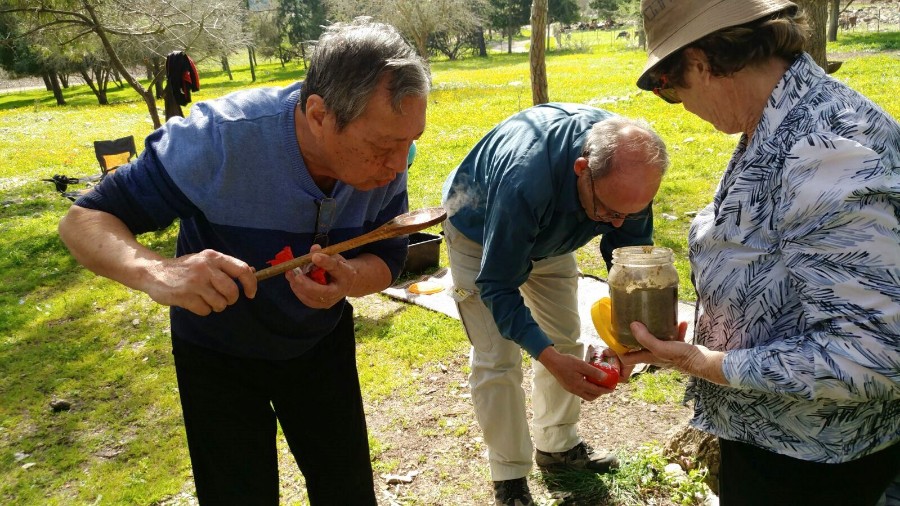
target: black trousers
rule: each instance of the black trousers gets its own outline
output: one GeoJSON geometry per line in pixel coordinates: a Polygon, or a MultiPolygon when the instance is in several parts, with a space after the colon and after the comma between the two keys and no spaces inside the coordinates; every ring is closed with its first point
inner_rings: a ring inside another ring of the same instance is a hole
{"type": "Polygon", "coordinates": [[[279,481],[276,446],[277,419],[304,478],[310,503],[314,505],[376,505],[365,419],[356,366],[352,306],[347,305],[338,327],[313,348],[299,357],[282,361],[238,358],[212,351],[173,337],[173,351],[184,419],[198,499],[202,505],[277,505],[279,501],[279,481]]]}
{"type": "Polygon", "coordinates": [[[900,469],[900,444],[895,444],[886,449],[856,460],[839,464],[828,464],[805,461],[785,456],[744,443],[719,438],[721,457],[719,480],[719,498],[721,506],[805,506],[874,506],[900,469]]]}

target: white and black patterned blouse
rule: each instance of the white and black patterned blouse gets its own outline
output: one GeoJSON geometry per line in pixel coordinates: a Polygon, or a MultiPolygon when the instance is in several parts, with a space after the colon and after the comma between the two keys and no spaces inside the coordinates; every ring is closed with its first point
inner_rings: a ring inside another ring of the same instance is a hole
{"type": "Polygon", "coordinates": [[[797,59],[773,91],[751,141],[742,138],[720,182],[713,201],[695,218],[689,235],[690,257],[698,294],[697,344],[727,352],[723,368],[730,387],[698,381],[690,393],[696,398],[694,426],[726,439],[741,441],[804,460],[833,463],[849,461],[900,442],[900,186],[900,126],[886,112],[844,84],[826,75],[807,54],[797,59]]]}

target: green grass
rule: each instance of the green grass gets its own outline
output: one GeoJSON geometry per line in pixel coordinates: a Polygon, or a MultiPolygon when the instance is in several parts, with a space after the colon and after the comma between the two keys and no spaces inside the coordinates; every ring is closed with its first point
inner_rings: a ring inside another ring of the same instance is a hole
{"type": "Polygon", "coordinates": [[[703,483],[705,471],[693,470],[682,477],[673,476],[665,472],[665,466],[669,463],[658,445],[648,444],[632,455],[622,455],[620,468],[613,477],[599,477],[596,481],[607,485],[608,494],[615,499],[615,504],[634,506],[659,503],[689,506],[702,504],[707,485],[703,483]]]}
{"type": "Polygon", "coordinates": [[[651,404],[672,404],[681,403],[685,388],[684,381],[686,377],[677,371],[664,369],[657,370],[650,374],[638,374],[633,381],[634,388],[631,394],[634,399],[651,404]]]}
{"type": "Polygon", "coordinates": [[[669,474],[664,469],[669,462],[658,442],[648,442],[636,451],[629,454],[619,453],[620,468],[612,474],[586,476],[583,472],[571,471],[544,474],[539,472],[533,472],[531,477],[544,483],[549,490],[564,491],[577,501],[572,504],[601,505],[642,506],[650,504],[667,504],[686,506],[701,506],[709,490],[704,481],[706,474],[705,470],[693,470],[682,475],[669,474]]]}
{"type": "Polygon", "coordinates": [[[361,383],[368,385],[367,399],[377,401],[392,394],[410,393],[417,385],[410,382],[413,370],[419,369],[428,364],[435,364],[443,358],[459,351],[461,343],[466,339],[460,335],[459,322],[449,318],[434,318],[434,313],[418,306],[404,309],[403,316],[376,321],[364,318],[357,319],[358,363],[361,383]]]}
{"type": "MultiPolygon", "coordinates": [[[[170,350],[167,311],[142,294],[90,274],[74,262],[57,237],[55,225],[71,204],[39,179],[58,174],[80,176],[99,173],[91,142],[133,134],[139,142],[153,130],[145,104],[129,89],[111,87],[111,105],[100,107],[86,86],[63,91],[69,105],[58,108],[51,94],[42,90],[0,95],[0,276],[0,502],[7,504],[152,504],[180,494],[191,476],[170,350]],[[49,403],[58,397],[73,401],[73,410],[53,413],[49,403]]],[[[670,106],[633,86],[645,56],[601,33],[578,35],[591,51],[549,52],[547,66],[551,100],[586,103],[650,121],[669,145],[673,164],[657,199],[657,242],[675,250],[684,300],[695,298],[688,281],[686,239],[691,213],[707,204],[737,139],[719,133],[678,106],[670,106]]],[[[474,143],[496,123],[531,104],[527,55],[496,53],[489,58],[433,62],[434,91],[429,100],[428,125],[410,174],[410,204],[413,208],[439,205],[442,180],[474,143]]],[[[422,373],[448,357],[464,355],[468,345],[458,322],[418,307],[408,307],[382,318],[358,320],[360,375],[367,403],[414,391],[414,372],[422,373]]],[[[900,116],[900,74],[884,70],[897,67],[896,34],[847,35],[829,49],[836,53],[857,52],[865,56],[847,58],[837,77],[864,93],[895,117],[900,116]],[[892,49],[893,55],[864,52],[892,49]]],[[[616,504],[639,504],[658,493],[670,498],[675,486],[659,477],[652,451],[603,481],[599,492],[616,504]]],[[[257,70],[258,82],[250,84],[248,68],[234,68],[234,81],[209,65],[201,66],[201,91],[192,96],[196,102],[249,86],[283,85],[303,77],[302,67],[266,63],[257,70]]],[[[677,374],[656,372],[636,378],[634,398],[652,404],[680,402],[684,378],[677,374]]],[[[174,250],[175,226],[165,231],[141,237],[143,243],[170,256],[174,250]]],[[[589,274],[606,276],[594,243],[578,252],[582,269],[589,274]]],[[[390,470],[394,463],[377,461],[383,445],[376,438],[371,441],[376,468],[390,470]]],[[[435,432],[456,434],[459,427],[436,425],[435,432]]],[[[478,484],[460,484],[453,488],[482,487],[478,484]]],[[[442,250],[441,265],[448,265],[442,250]]]]}

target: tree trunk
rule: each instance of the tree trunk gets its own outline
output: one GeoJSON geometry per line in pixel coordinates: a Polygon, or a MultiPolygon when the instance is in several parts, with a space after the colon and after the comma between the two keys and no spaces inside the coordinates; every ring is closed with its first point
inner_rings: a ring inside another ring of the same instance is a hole
{"type": "Polygon", "coordinates": [[[837,38],[838,27],[840,11],[840,0],[831,0],[830,2],[829,18],[827,38],[827,42],[835,42],[837,38]]]}
{"type": "Polygon", "coordinates": [[[155,90],[155,98],[159,99],[163,98],[164,90],[163,76],[165,75],[164,67],[165,63],[161,58],[155,57],[151,59],[150,69],[151,73],[148,78],[153,83],[153,87],[155,90]]]}
{"type": "Polygon", "coordinates": [[[429,57],[427,45],[427,35],[423,36],[418,34],[414,37],[416,45],[419,55],[424,59],[428,61],[429,57]]]}
{"type": "Polygon", "coordinates": [[[513,27],[511,26],[507,28],[508,34],[508,54],[512,54],[513,31],[513,27]]]}
{"type": "Polygon", "coordinates": [[[223,70],[224,71],[226,72],[228,76],[230,81],[233,81],[233,77],[229,62],[227,55],[223,55],[221,58],[221,62],[223,70]]]}
{"type": "Polygon", "coordinates": [[[91,18],[94,32],[98,35],[105,50],[110,58],[111,63],[113,67],[144,100],[148,108],[149,113],[155,129],[160,127],[162,124],[160,120],[153,92],[145,89],[138,80],[134,78],[126,68],[119,58],[112,45],[101,23],[100,23],[94,8],[88,1],[82,3],[91,18]]]}
{"type": "Polygon", "coordinates": [[[173,90],[167,85],[164,92],[164,112],[166,121],[173,117],[185,117],[180,106],[176,101],[174,95],[173,90]]]}
{"type": "Polygon", "coordinates": [[[810,28],[810,37],[804,49],[810,54],[818,65],[827,70],[826,51],[827,2],[819,0],[797,0],[796,2],[802,11],[806,12],[810,28]]]}
{"type": "Polygon", "coordinates": [[[530,58],[533,104],[537,105],[549,102],[545,57],[545,33],[547,24],[548,0],[533,0],[531,18],[531,39],[530,58]]]}
{"type": "Polygon", "coordinates": [[[53,89],[52,85],[48,76],[46,73],[41,76],[44,82],[46,91],[53,91],[53,89]]]}
{"type": "Polygon", "coordinates": [[[98,103],[101,105],[108,105],[109,103],[107,93],[112,72],[107,66],[97,67],[96,74],[98,103]]]}
{"type": "Polygon", "coordinates": [[[255,54],[254,50],[252,46],[248,46],[248,57],[250,65],[251,77],[251,82],[256,82],[255,63],[255,54]]]}
{"type": "Polygon", "coordinates": [[[98,77],[98,82],[95,84],[94,80],[86,70],[82,69],[80,73],[83,79],[95,95],[97,98],[99,105],[108,105],[108,99],[106,93],[106,89],[100,87],[100,80],[98,77]]]}
{"type": "Polygon", "coordinates": [[[62,106],[66,104],[62,91],[58,77],[56,73],[51,71],[47,74],[47,78],[50,82],[52,91],[58,105],[62,106]]]}
{"type": "Polygon", "coordinates": [[[99,105],[109,105],[107,93],[107,89],[103,88],[98,88],[97,96],[99,105]]]}
{"type": "Polygon", "coordinates": [[[485,37],[483,28],[479,27],[475,33],[476,44],[478,49],[478,56],[483,57],[487,57],[487,53],[485,37]]]}
{"type": "Polygon", "coordinates": [[[89,87],[96,96],[98,91],[95,85],[93,80],[88,72],[84,68],[79,70],[81,76],[84,81],[89,87]]]}
{"type": "Polygon", "coordinates": [[[114,66],[111,70],[112,78],[113,79],[117,82],[117,85],[120,89],[125,87],[124,86],[122,82],[122,79],[115,67],[114,66]]]}
{"type": "Polygon", "coordinates": [[[664,455],[668,461],[678,463],[685,472],[697,469],[707,469],[707,475],[704,481],[715,494],[719,494],[718,485],[718,479],[721,457],[717,436],[702,432],[687,425],[677,430],[665,444],[664,455]]]}

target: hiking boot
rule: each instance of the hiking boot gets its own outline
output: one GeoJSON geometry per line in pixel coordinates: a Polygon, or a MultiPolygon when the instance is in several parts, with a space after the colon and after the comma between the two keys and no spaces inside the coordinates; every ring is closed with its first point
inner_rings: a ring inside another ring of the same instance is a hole
{"type": "Polygon", "coordinates": [[[606,473],[613,469],[618,468],[618,460],[612,453],[601,454],[582,441],[570,450],[562,452],[546,452],[536,449],[535,461],[540,468],[545,471],[568,470],[580,470],[589,471],[601,474],[606,473]]]}
{"type": "Polygon", "coordinates": [[[493,482],[495,498],[495,506],[533,506],[534,503],[530,493],[526,477],[523,478],[493,482]]]}

